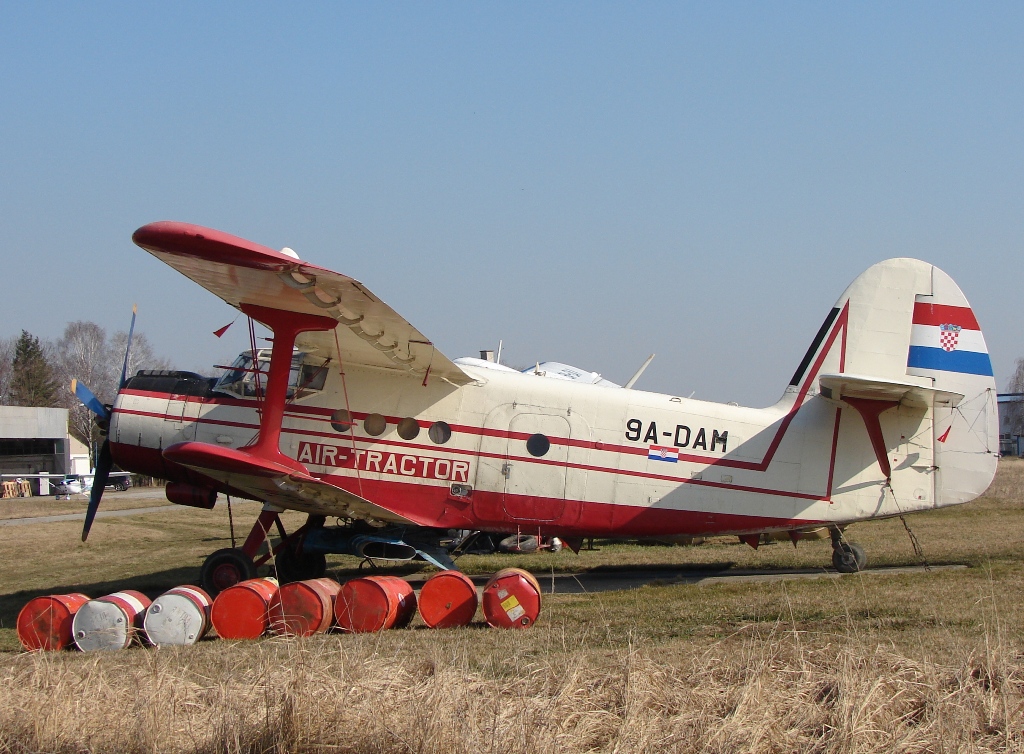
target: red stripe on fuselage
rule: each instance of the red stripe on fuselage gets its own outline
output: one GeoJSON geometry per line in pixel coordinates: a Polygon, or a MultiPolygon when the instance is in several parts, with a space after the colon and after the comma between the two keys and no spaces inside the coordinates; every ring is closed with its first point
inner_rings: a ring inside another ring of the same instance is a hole
{"type": "MultiPolygon", "coordinates": [[[[514,506],[513,498],[521,497],[557,508],[564,507],[565,513],[554,520],[537,523],[510,517],[493,525],[494,531],[507,531],[510,525],[521,525],[541,534],[562,536],[614,534],[621,536],[654,537],[668,533],[700,535],[727,534],[823,526],[823,521],[682,510],[656,506],[647,507],[527,496],[512,496],[501,493],[473,490],[473,506],[481,504],[496,510],[514,506]]],[[[468,524],[479,525],[466,503],[453,503],[447,496],[447,488],[398,481],[362,479],[362,483],[368,499],[401,515],[410,515],[445,502],[445,512],[439,518],[438,527],[461,528],[468,524]]],[[[353,493],[358,493],[354,476],[341,478],[315,474],[320,478],[353,493]]]]}

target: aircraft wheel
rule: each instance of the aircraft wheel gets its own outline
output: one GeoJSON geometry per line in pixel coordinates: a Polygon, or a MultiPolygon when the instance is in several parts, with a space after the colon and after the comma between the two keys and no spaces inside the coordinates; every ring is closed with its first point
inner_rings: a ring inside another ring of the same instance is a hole
{"type": "Polygon", "coordinates": [[[505,553],[522,554],[537,552],[538,547],[538,541],[536,536],[530,535],[511,535],[501,540],[498,546],[498,550],[505,553]]]}
{"type": "Polygon", "coordinates": [[[293,542],[286,545],[277,555],[275,559],[277,577],[280,584],[319,578],[325,576],[327,564],[325,555],[321,553],[298,553],[298,542],[293,542]]]}
{"type": "Polygon", "coordinates": [[[201,569],[201,577],[202,586],[211,596],[215,596],[225,589],[242,581],[256,577],[256,567],[251,558],[240,549],[234,548],[227,548],[216,551],[207,557],[201,569]]]}
{"type": "Polygon", "coordinates": [[[853,543],[843,542],[833,549],[832,562],[837,571],[841,573],[852,573],[865,570],[867,563],[867,557],[864,549],[860,546],[853,543]]]}

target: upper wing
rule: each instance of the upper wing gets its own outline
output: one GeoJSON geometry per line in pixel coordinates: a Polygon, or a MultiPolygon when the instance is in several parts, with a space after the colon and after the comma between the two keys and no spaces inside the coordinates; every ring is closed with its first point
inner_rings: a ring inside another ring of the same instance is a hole
{"type": "Polygon", "coordinates": [[[433,343],[402,317],[353,278],[301,261],[291,256],[228,234],[199,226],[174,222],[157,222],[142,227],[132,235],[135,243],[236,308],[249,304],[301,313],[330,316],[340,323],[333,332],[304,333],[298,341],[301,348],[327,353],[334,353],[336,333],[342,363],[396,370],[423,376],[427,374],[461,385],[473,379],[434,347],[433,343]]]}

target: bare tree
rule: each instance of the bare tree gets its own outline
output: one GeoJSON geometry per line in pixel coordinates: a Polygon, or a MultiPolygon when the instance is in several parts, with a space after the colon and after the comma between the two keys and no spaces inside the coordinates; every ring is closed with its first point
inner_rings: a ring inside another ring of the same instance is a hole
{"type": "MultiPolygon", "coordinates": [[[[113,404],[118,391],[127,339],[127,332],[118,332],[108,339],[106,330],[93,322],[78,321],[68,323],[61,338],[50,346],[60,386],[61,405],[69,410],[69,428],[72,434],[87,444],[92,454],[100,439],[94,416],[77,398],[71,390],[71,379],[76,379],[88,387],[103,404],[113,404]]],[[[133,337],[127,372],[129,378],[139,369],[166,369],[170,367],[166,359],[156,357],[144,333],[136,332],[133,337]]]]}
{"type": "MultiPolygon", "coordinates": [[[[1014,435],[1024,435],[1024,402],[1010,402],[1003,404],[1004,414],[1009,432],[1014,435]]],[[[1018,358],[1013,375],[1009,379],[1007,386],[1007,392],[1014,393],[1024,393],[1024,358],[1018,358]]]]}
{"type": "Polygon", "coordinates": [[[62,405],[69,409],[69,428],[76,437],[87,444],[91,451],[98,437],[92,413],[72,393],[70,387],[72,379],[77,379],[89,388],[103,404],[112,403],[116,393],[117,366],[115,353],[108,342],[106,331],[95,323],[84,321],[69,322],[61,338],[53,345],[54,359],[60,383],[62,405]]]}
{"type": "MultiPolygon", "coordinates": [[[[126,377],[132,377],[139,369],[154,370],[168,370],[172,368],[168,359],[156,356],[145,334],[136,331],[133,335],[126,373],[126,377]]],[[[115,380],[120,379],[120,370],[124,362],[124,357],[127,340],[127,331],[118,331],[111,337],[111,348],[116,355],[116,367],[115,380]]]]}
{"type": "Polygon", "coordinates": [[[10,405],[11,401],[10,389],[13,372],[13,365],[15,350],[15,338],[5,338],[0,340],[0,405],[10,405]]]}

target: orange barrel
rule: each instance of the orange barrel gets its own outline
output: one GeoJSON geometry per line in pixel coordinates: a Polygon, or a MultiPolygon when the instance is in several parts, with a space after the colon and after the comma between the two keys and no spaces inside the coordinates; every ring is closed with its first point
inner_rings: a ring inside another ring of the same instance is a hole
{"type": "Polygon", "coordinates": [[[29,601],[18,614],[16,623],[18,637],[26,651],[57,650],[69,647],[73,642],[73,619],[80,607],[89,601],[90,597],[79,593],[38,597],[29,601]]]}
{"type": "Polygon", "coordinates": [[[461,572],[454,570],[447,570],[435,574],[426,581],[420,591],[418,599],[419,612],[427,626],[434,628],[444,628],[468,625],[472,621],[478,606],[478,596],[476,588],[471,579],[461,572]]]}
{"type": "Polygon", "coordinates": [[[276,635],[297,636],[307,636],[326,632],[334,621],[334,603],[342,586],[331,578],[322,578],[284,584],[272,600],[270,606],[270,628],[276,635]]]}
{"type": "Polygon", "coordinates": [[[212,600],[208,593],[196,586],[186,585],[173,588],[156,598],[146,612],[144,619],[144,629],[149,642],[155,646],[178,645],[190,645],[195,643],[209,631],[212,600]]]}
{"type": "Polygon", "coordinates": [[[488,581],[483,590],[483,608],[486,622],[493,627],[510,628],[527,628],[535,623],[541,608],[541,592],[539,584],[533,575],[526,571],[516,568],[507,568],[499,571],[488,581]]]}
{"type": "Polygon", "coordinates": [[[269,577],[252,579],[240,582],[222,591],[214,600],[211,613],[212,624],[218,635],[224,639],[256,639],[265,634],[269,627],[269,606],[279,588],[277,580],[269,577]]]}
{"type": "Polygon", "coordinates": [[[365,632],[374,632],[386,629],[404,627],[410,622],[416,611],[416,597],[410,584],[401,578],[390,576],[370,576],[351,580],[342,586],[335,603],[335,617],[338,628],[344,631],[360,633],[365,632]]]}
{"type": "Polygon", "coordinates": [[[88,602],[79,608],[73,619],[73,631],[75,644],[84,651],[124,649],[131,644],[133,639],[142,632],[144,615],[151,602],[143,593],[132,590],[127,590],[108,595],[88,602]]]}

